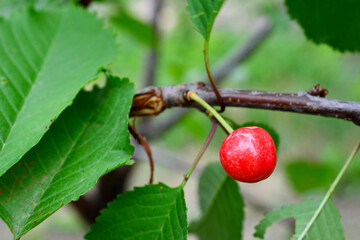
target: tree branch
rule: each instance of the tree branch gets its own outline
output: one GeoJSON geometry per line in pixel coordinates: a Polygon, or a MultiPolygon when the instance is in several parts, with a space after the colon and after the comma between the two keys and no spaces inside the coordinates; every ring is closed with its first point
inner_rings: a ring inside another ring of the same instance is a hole
{"type": "MultiPolygon", "coordinates": [[[[271,32],[273,25],[270,21],[265,18],[261,18],[256,22],[258,22],[254,28],[254,33],[250,35],[249,40],[245,44],[235,48],[232,55],[228,56],[219,63],[214,67],[213,76],[215,83],[218,83],[225,79],[228,74],[232,72],[235,68],[253,54],[258,47],[263,43],[266,38],[271,32]]],[[[172,126],[188,113],[188,109],[178,109],[178,111],[174,112],[169,118],[161,122],[157,121],[145,121],[143,125],[139,125],[138,130],[145,136],[150,139],[160,135],[164,131],[172,126]]],[[[206,75],[202,78],[202,82],[207,82],[208,78],[206,75]]]]}
{"type": "MultiPolygon", "coordinates": [[[[265,18],[260,18],[257,22],[254,32],[251,35],[248,41],[237,50],[233,51],[235,53],[223,62],[214,67],[213,76],[215,82],[217,83],[226,78],[226,76],[234,70],[241,63],[252,55],[255,51],[264,41],[271,32],[273,25],[270,21],[265,18]]],[[[205,78],[201,81],[205,82],[208,80],[205,78]]]]}
{"type": "MultiPolygon", "coordinates": [[[[226,106],[253,108],[292,112],[337,118],[353,122],[360,126],[360,102],[355,102],[324,98],[322,93],[324,89],[317,85],[308,92],[284,93],[234,89],[223,88],[219,90],[226,106]],[[321,92],[313,91],[320,88],[321,92]]],[[[193,84],[171,85],[160,87],[149,87],[136,94],[133,100],[133,106],[129,116],[151,116],[158,115],[167,108],[176,107],[193,107],[203,109],[196,102],[188,101],[184,98],[184,93],[190,90],[194,91],[211,105],[217,105],[217,99],[211,88],[207,87],[204,83],[199,82],[193,84]]]]}

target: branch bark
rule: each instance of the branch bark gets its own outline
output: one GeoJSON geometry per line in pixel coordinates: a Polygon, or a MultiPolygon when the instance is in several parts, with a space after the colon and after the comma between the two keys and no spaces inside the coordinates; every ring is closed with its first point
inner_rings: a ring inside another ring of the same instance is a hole
{"type": "MultiPolygon", "coordinates": [[[[291,112],[337,118],[351,121],[357,125],[360,125],[360,102],[355,102],[324,98],[323,89],[317,86],[308,91],[304,91],[293,93],[270,92],[262,91],[246,90],[224,88],[219,90],[226,106],[253,108],[291,112]],[[321,92],[313,92],[316,87],[321,89],[321,92]]],[[[217,105],[217,99],[211,88],[207,87],[203,82],[189,84],[171,85],[160,87],[148,87],[136,94],[133,100],[133,106],[129,116],[153,116],[159,114],[168,108],[177,107],[194,107],[203,110],[200,105],[192,101],[188,101],[184,98],[184,94],[190,90],[197,92],[197,94],[211,105],[217,105]]]]}

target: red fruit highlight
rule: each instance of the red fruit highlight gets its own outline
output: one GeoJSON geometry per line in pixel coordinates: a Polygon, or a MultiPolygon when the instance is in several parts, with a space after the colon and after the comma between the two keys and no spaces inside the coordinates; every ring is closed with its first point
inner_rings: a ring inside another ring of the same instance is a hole
{"type": "Polygon", "coordinates": [[[260,127],[252,126],[254,127],[245,127],[237,129],[226,137],[221,146],[220,151],[220,157],[221,163],[225,171],[228,175],[236,180],[243,182],[252,183],[263,180],[269,177],[275,169],[276,163],[276,148],[273,140],[269,133],[260,127]]]}

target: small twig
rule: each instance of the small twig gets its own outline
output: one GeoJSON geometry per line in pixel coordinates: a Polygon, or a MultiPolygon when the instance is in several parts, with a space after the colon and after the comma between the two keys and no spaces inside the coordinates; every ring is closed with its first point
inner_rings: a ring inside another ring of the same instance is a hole
{"type": "MultiPolygon", "coordinates": [[[[213,76],[214,80],[216,83],[220,82],[224,79],[237,67],[243,62],[251,56],[267,38],[270,34],[273,28],[273,24],[266,19],[257,21],[260,23],[256,28],[255,32],[251,35],[249,39],[245,44],[235,48],[232,52],[234,53],[230,56],[222,62],[222,61],[214,67],[213,76]]],[[[206,82],[206,78],[203,78],[202,82],[206,82]]]]}
{"type": "Polygon", "coordinates": [[[216,129],[218,123],[214,117],[211,117],[211,121],[212,123],[210,131],[208,136],[202,147],[196,157],[193,163],[187,173],[185,174],[184,179],[180,186],[183,188],[187,182],[192,173],[197,165],[203,154],[207,148],[213,137],[215,133],[216,129]]]}
{"type": "Polygon", "coordinates": [[[148,156],[150,164],[150,177],[149,184],[152,184],[153,182],[154,168],[154,164],[151,149],[145,138],[139,134],[135,127],[136,126],[130,126],[132,125],[128,124],[129,131],[144,149],[148,156]]]}

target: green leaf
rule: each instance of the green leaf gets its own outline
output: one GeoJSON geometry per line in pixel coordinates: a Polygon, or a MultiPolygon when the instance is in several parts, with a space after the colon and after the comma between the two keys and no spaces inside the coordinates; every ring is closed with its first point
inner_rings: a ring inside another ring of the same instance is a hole
{"type": "MultiPolygon", "coordinates": [[[[321,203],[321,200],[314,200],[310,199],[299,203],[286,206],[280,208],[272,211],[272,212],[265,214],[265,218],[255,227],[256,231],[254,236],[263,239],[267,228],[277,221],[288,218],[294,217],[296,221],[295,234],[291,239],[293,240],[298,239],[313,216],[321,203]]],[[[345,239],[343,230],[341,225],[340,218],[341,217],[338,211],[334,205],[331,199],[329,199],[311,227],[305,236],[305,239],[310,240],[324,240],[333,239],[340,240],[345,239]]]]}
{"type": "Polygon", "coordinates": [[[127,13],[123,11],[118,15],[110,19],[112,24],[116,27],[123,30],[127,32],[137,39],[140,42],[149,46],[153,44],[153,29],[147,24],[135,18],[127,13]]]}
{"type": "Polygon", "coordinates": [[[305,35],[316,43],[325,43],[340,51],[360,51],[360,22],[358,21],[360,9],[360,1],[356,0],[341,0],[343,1],[335,0],[286,0],[286,4],[288,8],[288,11],[292,18],[296,19],[303,29],[304,29],[305,35]]]}
{"type": "Polygon", "coordinates": [[[319,189],[326,189],[330,185],[336,174],[333,168],[329,164],[321,163],[317,163],[298,160],[300,161],[295,161],[289,162],[286,166],[286,171],[290,182],[297,191],[302,193],[306,192],[310,190],[319,189]]]}
{"type": "Polygon", "coordinates": [[[234,121],[228,118],[226,118],[226,121],[228,121],[232,128],[235,129],[242,128],[240,127],[256,126],[260,127],[267,131],[271,136],[272,137],[277,150],[278,150],[280,142],[279,134],[277,132],[274,128],[269,125],[265,123],[260,122],[256,122],[250,121],[251,122],[246,122],[240,125],[234,121]]]}
{"type": "Polygon", "coordinates": [[[7,20],[0,19],[0,80],[0,131],[0,176],[19,160],[27,151],[37,143],[47,130],[52,121],[70,104],[80,89],[92,79],[96,77],[98,68],[107,63],[115,56],[116,48],[113,37],[110,32],[103,30],[101,22],[84,10],[74,7],[68,7],[46,12],[28,8],[14,14],[7,20]]]}
{"type": "Polygon", "coordinates": [[[74,200],[91,189],[95,185],[98,178],[107,172],[121,165],[133,163],[129,160],[133,149],[130,143],[127,122],[134,91],[133,86],[127,79],[121,81],[117,78],[111,77],[106,88],[101,90],[96,89],[92,92],[80,92],[74,103],[61,114],[38,144],[27,153],[22,159],[0,178],[0,215],[10,228],[16,239],[36,226],[61,207],[74,200]]]}
{"type": "Polygon", "coordinates": [[[298,240],[309,239],[319,240],[324,239],[337,239],[341,240],[344,239],[344,232],[340,220],[340,214],[332,202],[331,196],[343,175],[356,155],[360,148],[360,142],[358,142],[349,157],[344,164],[337,176],[331,184],[329,189],[321,201],[308,200],[298,204],[295,204],[278,209],[266,214],[265,219],[261,221],[259,225],[255,227],[257,230],[254,236],[263,238],[267,227],[271,225],[275,221],[293,216],[296,220],[296,227],[295,234],[292,239],[300,239],[298,240]]]}
{"type": "Polygon", "coordinates": [[[187,5],[187,10],[189,13],[195,28],[207,41],[209,39],[213,24],[217,15],[221,8],[224,2],[224,0],[187,0],[188,6],[187,5]]]}
{"type": "Polygon", "coordinates": [[[105,239],[109,240],[128,239],[140,240],[159,239],[187,239],[187,229],[186,208],[183,189],[179,187],[175,188],[171,188],[161,183],[154,185],[148,185],[144,187],[136,187],[134,191],[130,191],[124,194],[120,194],[116,200],[112,201],[106,209],[102,210],[101,214],[97,219],[96,223],[92,225],[89,233],[85,235],[85,238],[90,240],[105,239]]]}
{"type": "Polygon", "coordinates": [[[56,7],[63,6],[68,3],[71,2],[75,2],[72,0],[16,0],[18,1],[10,0],[0,0],[0,15],[3,15],[4,17],[8,17],[13,13],[19,10],[20,9],[30,5],[34,6],[35,9],[40,9],[56,7]]]}
{"type": "Polygon", "coordinates": [[[209,240],[228,239],[230,240],[242,238],[242,231],[244,215],[244,204],[241,195],[239,191],[239,187],[236,181],[228,176],[223,169],[220,163],[212,163],[207,166],[200,178],[199,185],[200,207],[202,211],[202,216],[200,220],[193,222],[190,226],[189,231],[198,235],[200,239],[209,240]]]}

